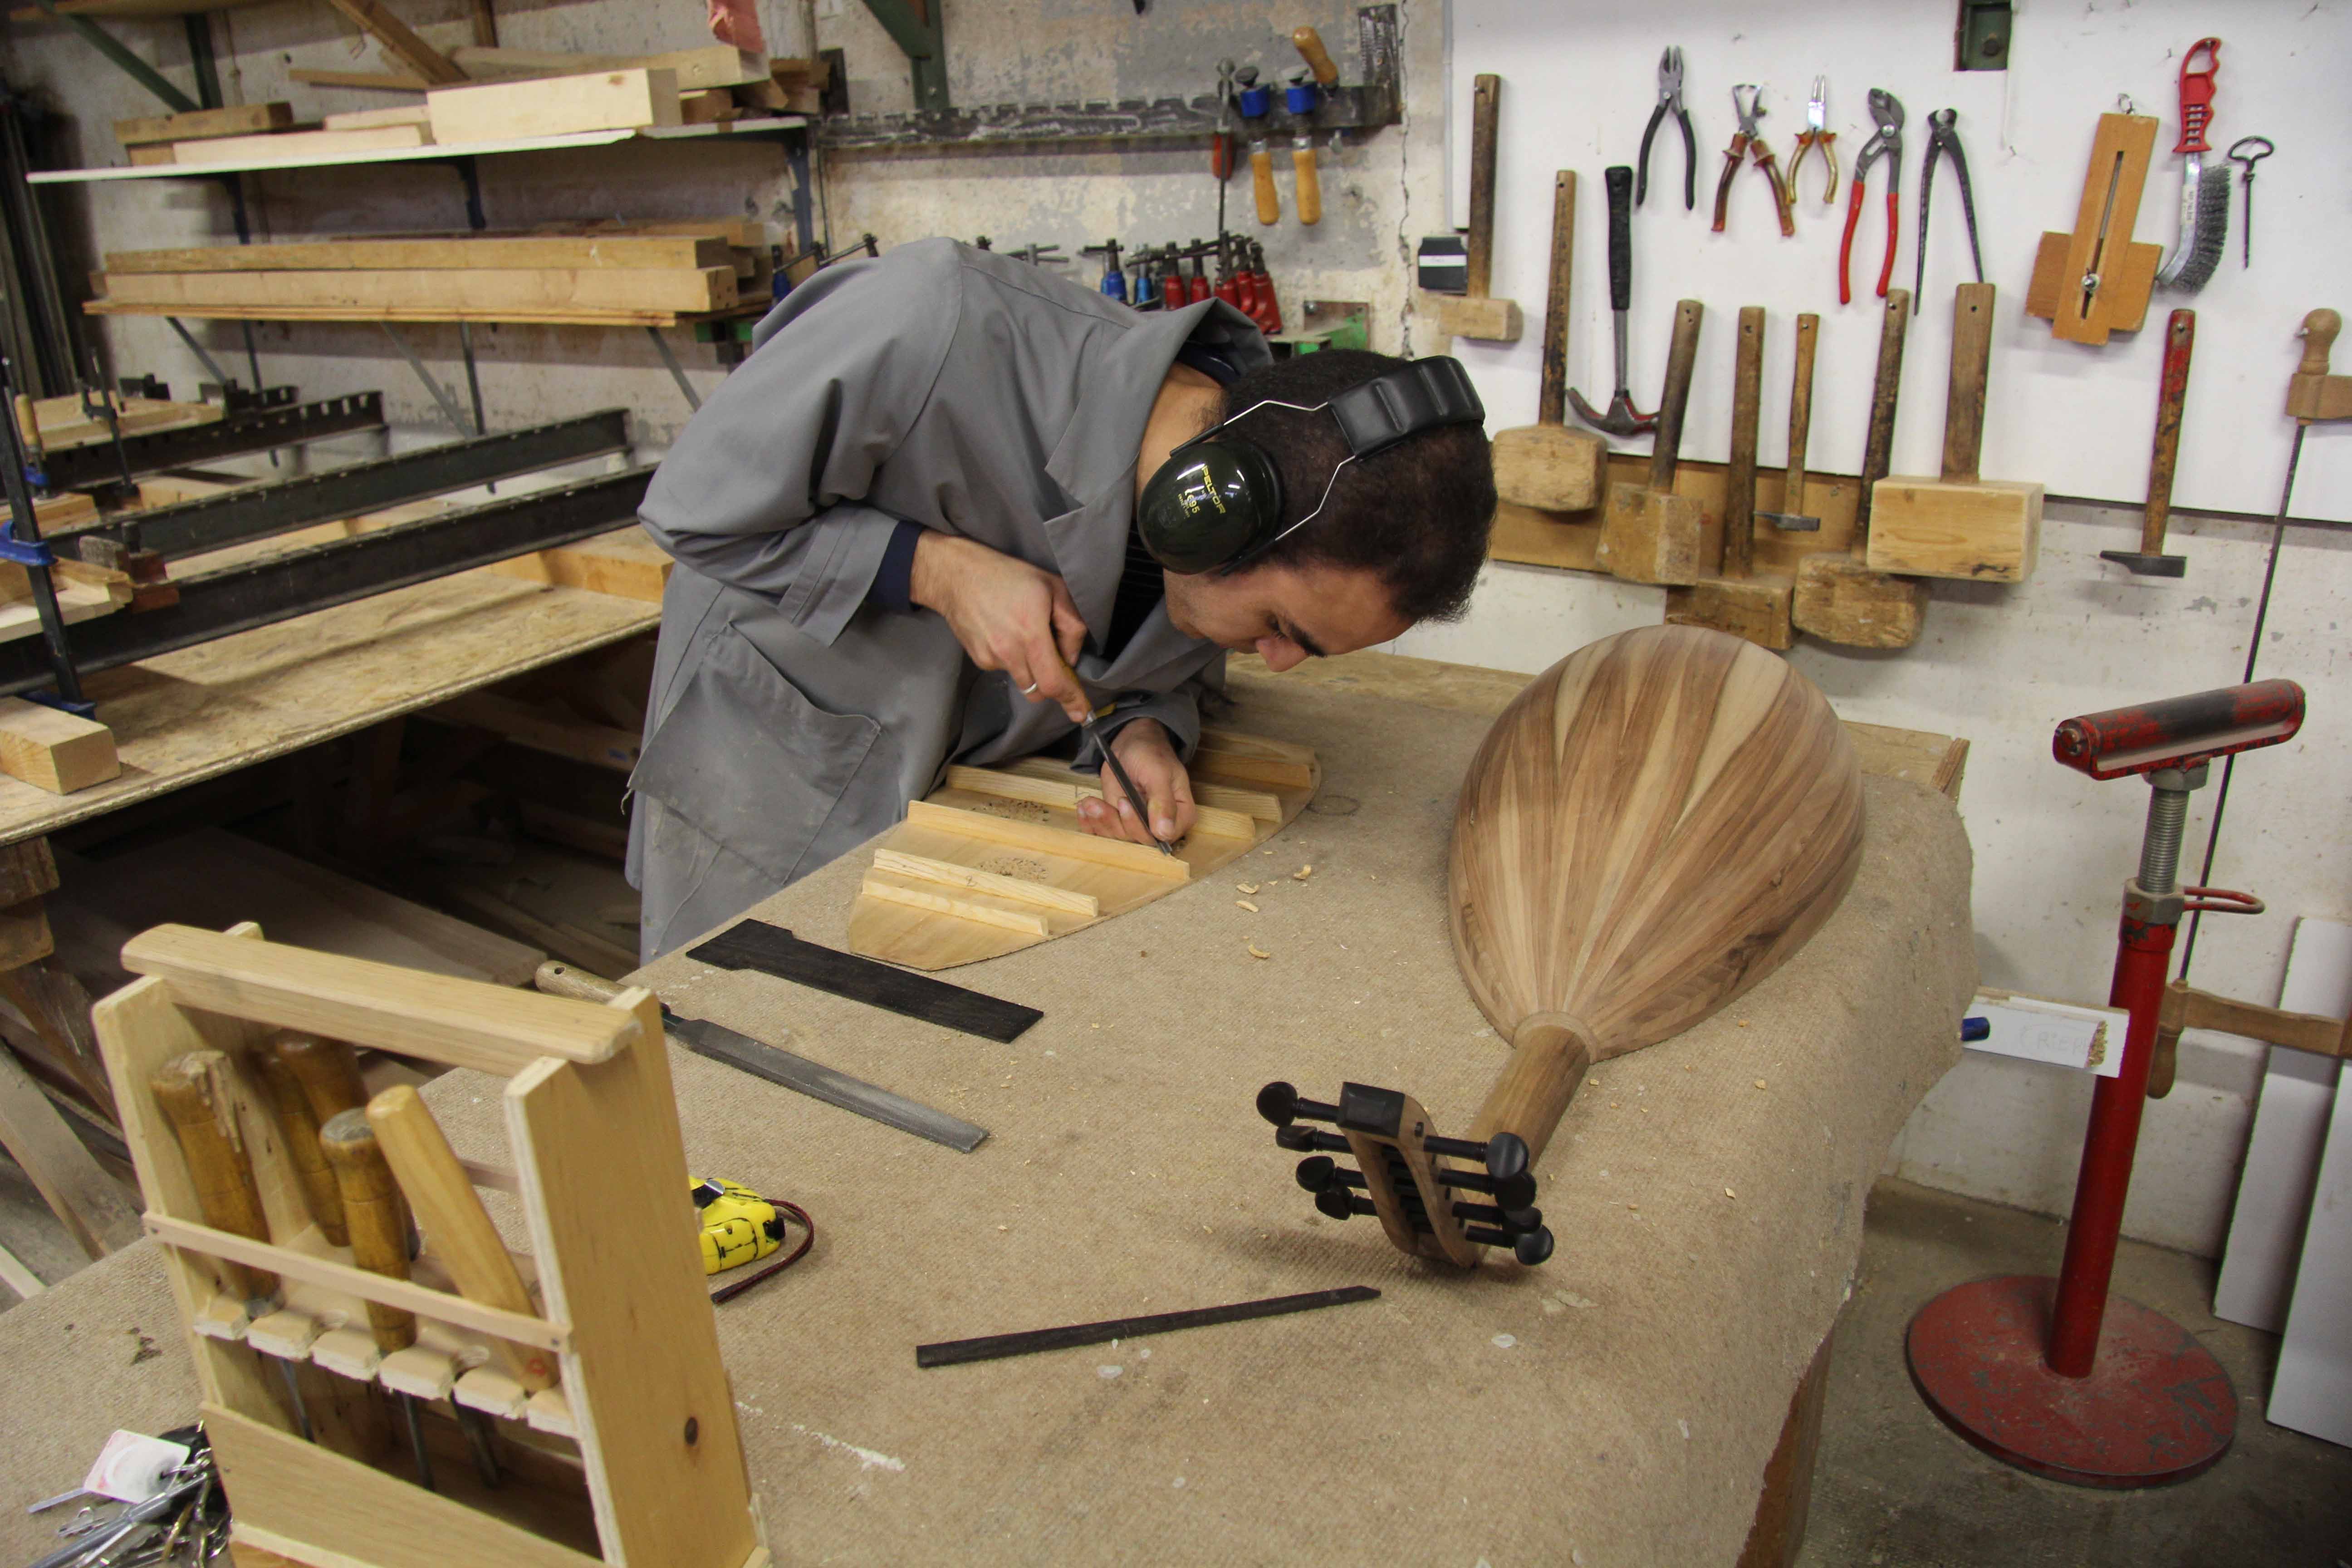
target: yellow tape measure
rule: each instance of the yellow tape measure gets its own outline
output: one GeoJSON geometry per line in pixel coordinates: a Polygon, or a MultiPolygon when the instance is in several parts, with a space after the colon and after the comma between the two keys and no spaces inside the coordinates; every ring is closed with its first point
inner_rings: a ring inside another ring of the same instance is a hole
{"type": "Polygon", "coordinates": [[[785,1220],[775,1205],[742,1185],[721,1179],[690,1179],[691,1197],[699,1217],[699,1243],[707,1277],[771,1256],[779,1248],[785,1236],[785,1220]]]}

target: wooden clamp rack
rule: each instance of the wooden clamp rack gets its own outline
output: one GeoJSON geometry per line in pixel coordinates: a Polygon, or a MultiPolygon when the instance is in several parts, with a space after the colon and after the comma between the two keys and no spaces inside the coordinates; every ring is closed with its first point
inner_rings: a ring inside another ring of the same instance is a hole
{"type": "Polygon", "coordinates": [[[941,788],[910,805],[907,818],[880,839],[852,913],[849,946],[858,953],[922,969],[938,969],[997,957],[1123,914],[1218,869],[1276,834],[1297,816],[1320,784],[1320,764],[1308,748],[1212,727],[1204,729],[1191,768],[1198,818],[1173,858],[1142,845],[1089,835],[1078,826],[1078,801],[1102,793],[1091,780],[1051,758],[1024,758],[997,769],[950,766],[941,788]]]}
{"type": "Polygon", "coordinates": [[[657,1001],[633,987],[603,1006],[267,942],[250,921],[224,932],[160,925],[125,944],[123,964],[142,977],[92,1009],[131,1152],[188,1334],[241,1563],[432,1568],[491,1562],[533,1568],[758,1568],[768,1561],[699,1263],[657,1001]],[[411,1089],[390,1089],[320,1136],[300,1112],[336,1073],[351,1079],[347,1046],[384,1049],[503,1077],[503,1117],[516,1170],[457,1161],[411,1089]],[[349,1132],[366,1142],[373,1124],[397,1179],[333,1205],[321,1165],[348,1166],[349,1132]],[[352,1247],[403,1229],[367,1223],[382,1201],[404,1196],[426,1235],[415,1262],[356,1261],[352,1247]],[[473,1188],[512,1192],[530,1237],[528,1258],[507,1253],[473,1188]],[[433,1187],[414,1178],[419,1131],[449,1173],[433,1187]],[[379,1356],[386,1321],[414,1315],[414,1344],[379,1356]],[[474,1283],[488,1272],[516,1282],[503,1300],[474,1283]],[[428,1491],[410,1466],[422,1456],[436,1486],[428,1491]]]}

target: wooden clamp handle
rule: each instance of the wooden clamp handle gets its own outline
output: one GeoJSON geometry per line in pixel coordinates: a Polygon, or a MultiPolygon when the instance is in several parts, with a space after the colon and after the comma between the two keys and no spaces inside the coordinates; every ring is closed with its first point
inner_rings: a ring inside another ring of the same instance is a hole
{"type": "Polygon", "coordinates": [[[1313,226],[1318,223],[1321,214],[1321,201],[1316,153],[1310,142],[1303,139],[1291,151],[1297,190],[1297,208],[1301,226],[1313,226]]]}
{"type": "Polygon", "coordinates": [[[1787,514],[1803,515],[1811,399],[1820,319],[1818,313],[1801,313],[1796,320],[1795,360],[1790,402],[1788,449],[1789,460],[1782,510],[1787,514]]]}
{"type": "MultiPolygon", "coordinates": [[[[363,1110],[352,1109],[335,1115],[320,1130],[319,1142],[337,1184],[349,1227],[353,1264],[362,1268],[394,1279],[408,1279],[409,1217],[398,1186],[363,1110]]],[[[414,1315],[403,1310],[370,1301],[366,1307],[376,1346],[386,1354],[410,1347],[417,1338],[414,1315]]]]}
{"type": "Polygon", "coordinates": [[[2141,552],[2161,556],[2167,533],[2195,333],[2195,311],[2178,308],[2169,316],[2143,525],[2141,552]]]}
{"type": "Polygon", "coordinates": [[[1648,485],[1654,490],[1669,491],[1673,485],[1682,429],[1694,371],[1704,307],[1696,300],[1679,301],[1656,423],[1648,485]]]}
{"type": "Polygon", "coordinates": [[[1339,74],[1317,29],[1310,26],[1302,26],[1293,30],[1291,37],[1295,47],[1308,66],[1318,86],[1328,88],[1338,81],[1339,74]]]}
{"type": "Polygon", "coordinates": [[[1575,199],[1577,177],[1573,171],[1562,170],[1556,173],[1550,260],[1543,342],[1541,350],[1538,424],[1559,426],[1566,420],[1565,356],[1569,339],[1575,199]]]}
{"type": "Polygon", "coordinates": [[[1899,395],[1903,356],[1912,299],[1908,290],[1890,289],[1885,298],[1879,350],[1850,553],[1853,559],[1861,560],[1865,556],[1868,525],[1875,483],[1887,476],[1899,395]]]}
{"type": "Polygon", "coordinates": [[[1560,1015],[1538,1014],[1522,1021],[1514,1032],[1512,1053],[1477,1114],[1468,1136],[1482,1142],[1500,1132],[1511,1132],[1527,1142],[1530,1168],[1538,1162],[1593,1061],[1591,1047],[1571,1021],[1560,1015]]]}
{"type": "Polygon", "coordinates": [[[1468,228],[1466,238],[1466,295],[1474,299],[1486,299],[1490,292],[1498,118],[1499,76],[1481,73],[1475,79],[1468,228]]]}
{"type": "Polygon", "coordinates": [[[1972,283],[1957,286],[1955,297],[1953,337],[1941,478],[1948,482],[1973,483],[1979,479],[1996,290],[1991,284],[1972,283]]]}
{"type": "Polygon", "coordinates": [[[2341,316],[2336,310],[2321,308],[2307,313],[2299,331],[2305,343],[2297,374],[2312,375],[2326,375],[2329,374],[2332,345],[2341,330],[2341,316]]]}
{"type": "MultiPolygon", "coordinates": [[[[407,1201],[459,1293],[469,1300],[529,1316],[538,1311],[514,1264],[465,1171],[432,1115],[414,1088],[402,1084],[378,1094],[367,1104],[366,1116],[407,1201]]],[[[556,1368],[548,1352],[493,1341],[502,1369],[534,1394],[553,1384],[556,1368]]]]}
{"type": "MultiPolygon", "coordinates": [[[[205,1225],[264,1244],[272,1239],[233,1102],[226,1055],[216,1050],[200,1050],[177,1057],[161,1067],[150,1079],[151,1090],[173,1129],[186,1162],[205,1225]]],[[[249,1302],[275,1296],[279,1289],[276,1274],[243,1265],[215,1260],[229,1288],[249,1302]]]]}
{"type": "Polygon", "coordinates": [[[1275,184],[1270,149],[1262,142],[1253,146],[1251,159],[1257,219],[1263,225],[1276,225],[1280,217],[1278,193],[1275,184]]]}
{"type": "Polygon", "coordinates": [[[265,1047],[253,1054],[253,1060],[272,1102],[279,1130],[302,1185],[310,1213],[323,1237],[333,1246],[348,1245],[349,1239],[339,1185],[320,1146],[320,1124],[299,1079],[276,1051],[265,1047]]]}
{"type": "Polygon", "coordinates": [[[1754,509],[1766,313],[1762,307],[1745,307],[1739,310],[1736,347],[1734,399],[1723,522],[1723,575],[1744,580],[1753,574],[1754,509]]]}

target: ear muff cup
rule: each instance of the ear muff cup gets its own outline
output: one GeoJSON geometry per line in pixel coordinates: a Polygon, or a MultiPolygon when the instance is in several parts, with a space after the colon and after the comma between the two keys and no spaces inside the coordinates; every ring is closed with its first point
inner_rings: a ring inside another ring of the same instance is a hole
{"type": "Polygon", "coordinates": [[[1148,482],[1138,506],[1138,531],[1147,550],[1164,568],[1181,574],[1204,574],[1240,559],[1269,540],[1278,531],[1282,511],[1282,488],[1273,460],[1255,444],[1231,437],[1191,444],[1172,454],[1148,482]]]}

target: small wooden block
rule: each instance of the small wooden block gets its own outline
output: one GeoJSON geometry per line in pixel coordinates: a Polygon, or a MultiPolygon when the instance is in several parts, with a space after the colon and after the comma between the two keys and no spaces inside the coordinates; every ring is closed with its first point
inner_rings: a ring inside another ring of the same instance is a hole
{"type": "Polygon", "coordinates": [[[1595,558],[1599,567],[1624,580],[1654,584],[1691,584],[1700,581],[1704,529],[1703,508],[1696,499],[1620,483],[1612,487],[1595,558]]]}
{"type": "Polygon", "coordinates": [[[342,157],[360,153],[412,148],[426,144],[433,139],[425,127],[408,123],[351,131],[297,132],[263,136],[233,137],[173,143],[175,164],[251,161],[301,157],[342,157]]]}
{"type": "Polygon", "coordinates": [[[1607,443],[1595,434],[1561,426],[1538,425],[1503,431],[1493,438],[1491,449],[1496,492],[1502,500],[1526,507],[1559,511],[1583,511],[1600,506],[1606,489],[1607,443]]]}
{"type": "Polygon", "coordinates": [[[1439,295],[1431,297],[1436,304],[1434,313],[1439,330],[1447,335],[1485,341],[1516,342],[1523,333],[1523,318],[1517,301],[1500,298],[1439,295]]]}
{"type": "Polygon", "coordinates": [[[373,1381],[384,1357],[370,1330],[362,1326],[334,1329],[320,1334],[310,1346],[310,1358],[315,1364],[337,1374],[364,1382],[373,1381]]]}
{"type": "Polygon", "coordinates": [[[49,955],[56,950],[43,900],[37,897],[0,909],[0,971],[14,970],[49,955]]]}
{"type": "Polygon", "coordinates": [[[172,143],[159,143],[135,146],[129,149],[129,161],[131,166],[152,166],[175,163],[177,160],[172,143]]]}
{"type": "Polygon", "coordinates": [[[1784,575],[1761,574],[1744,579],[1711,578],[1692,585],[1669,588],[1664,620],[1668,624],[1704,626],[1735,635],[1774,652],[1788,649],[1794,643],[1793,612],[1794,579],[1784,575]]]}
{"type": "Polygon", "coordinates": [[[437,1400],[448,1395],[457,1378],[457,1367],[450,1355],[422,1346],[411,1346],[383,1357],[377,1373],[385,1389],[430,1400],[437,1400]]]}
{"type": "Polygon", "coordinates": [[[113,123],[118,141],[125,147],[265,132],[284,129],[295,123],[290,104],[282,100],[205,110],[168,115],[121,120],[113,123]]]}
{"type": "Polygon", "coordinates": [[[1808,557],[1799,563],[1791,617],[1797,628],[1839,646],[1886,648],[1912,647],[1921,634],[1928,589],[1923,581],[1882,575],[1847,556],[1823,553],[1808,557]]]}
{"type": "Polygon", "coordinates": [[[1052,934],[1045,915],[1032,911],[1009,910],[966,898],[900,885],[869,875],[862,882],[863,896],[1021,932],[1042,940],[1052,934]]]}
{"type": "Polygon", "coordinates": [[[524,1419],[530,1396],[518,1381],[487,1365],[466,1371],[457,1380],[451,1394],[457,1404],[505,1419],[524,1419]]]}
{"type": "Polygon", "coordinates": [[[1965,482],[1898,476],[1881,480],[1874,486],[1867,552],[1867,567],[1881,573],[1975,581],[2016,583],[2030,577],[2037,563],[2044,488],[2039,484],[1982,480],[1965,482]]]}
{"type": "Polygon", "coordinates": [[[677,125],[681,122],[677,72],[662,68],[635,68],[482,86],[446,88],[426,93],[435,142],[458,144],[607,130],[677,125]]]}
{"type": "Polygon", "coordinates": [[[721,87],[682,93],[680,104],[681,123],[689,125],[719,122],[738,118],[741,111],[729,90],[721,87]]]}
{"type": "Polygon", "coordinates": [[[1489,537],[1488,554],[1491,560],[1590,572],[1600,571],[1598,549],[1603,527],[1598,510],[1573,517],[1558,515],[1504,500],[1497,504],[1489,537]]]}
{"type": "Polygon", "coordinates": [[[560,1387],[552,1387],[530,1395],[523,1418],[531,1429],[576,1439],[579,1432],[567,1399],[560,1387]]]}
{"type": "Polygon", "coordinates": [[[196,1333],[230,1342],[245,1340],[250,1326],[250,1320],[246,1304],[226,1294],[215,1294],[192,1315],[190,1326],[196,1333]]]}
{"type": "Polygon", "coordinates": [[[321,1326],[313,1315],[291,1310],[280,1310],[253,1321],[248,1327],[247,1342],[257,1350],[275,1356],[298,1361],[308,1359],[312,1346],[320,1335],[321,1326]]]}
{"type": "Polygon", "coordinates": [[[112,731],[103,724],[22,699],[0,699],[0,772],[55,794],[67,794],[117,777],[121,771],[112,731]]]}
{"type": "Polygon", "coordinates": [[[330,132],[374,129],[397,125],[430,125],[429,110],[424,103],[420,102],[386,108],[327,114],[321,122],[321,129],[330,132]]]}

